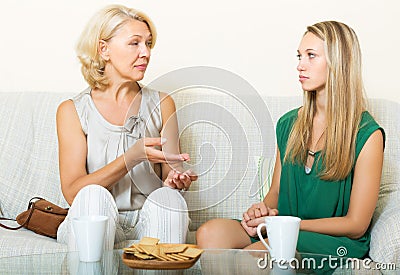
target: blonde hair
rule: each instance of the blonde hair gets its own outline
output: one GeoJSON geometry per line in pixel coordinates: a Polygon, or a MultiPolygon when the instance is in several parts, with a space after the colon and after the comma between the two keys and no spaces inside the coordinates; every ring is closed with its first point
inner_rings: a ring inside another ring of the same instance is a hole
{"type": "MultiPolygon", "coordinates": [[[[355,159],[356,138],[362,113],[366,108],[361,69],[361,52],[357,36],[353,30],[343,23],[331,21],[317,23],[308,27],[306,33],[310,32],[323,40],[328,67],[327,80],[325,86],[327,101],[327,124],[325,144],[321,155],[316,161],[322,159],[323,169],[318,176],[324,180],[338,180],[343,179],[351,172],[355,159]]],[[[313,120],[316,110],[316,91],[304,91],[304,98],[303,107],[290,133],[284,160],[306,164],[308,147],[312,134],[313,120]]]]}
{"type": "Polygon", "coordinates": [[[102,40],[106,41],[112,38],[119,29],[127,22],[133,19],[143,22],[147,25],[152,36],[151,45],[150,47],[153,48],[156,41],[156,30],[152,22],[148,16],[137,10],[120,5],[109,5],[99,11],[91,18],[81,34],[76,47],[76,52],[81,64],[81,71],[85,79],[92,88],[96,88],[103,89],[107,87],[109,82],[107,78],[104,74],[105,62],[99,53],[99,41],[102,40]]]}

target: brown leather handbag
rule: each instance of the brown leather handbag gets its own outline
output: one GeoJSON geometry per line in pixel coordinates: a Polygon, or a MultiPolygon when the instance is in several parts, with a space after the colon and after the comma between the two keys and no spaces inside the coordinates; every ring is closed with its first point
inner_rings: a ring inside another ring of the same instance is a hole
{"type": "MultiPolygon", "coordinates": [[[[29,202],[27,210],[21,213],[17,216],[16,220],[20,226],[16,227],[11,227],[1,224],[0,226],[12,230],[16,230],[24,227],[36,233],[53,238],[57,238],[57,230],[59,226],[64,220],[68,213],[68,209],[62,208],[42,198],[38,197],[33,197],[29,202]]],[[[11,220],[13,219],[1,218],[7,220],[11,220]]]]}

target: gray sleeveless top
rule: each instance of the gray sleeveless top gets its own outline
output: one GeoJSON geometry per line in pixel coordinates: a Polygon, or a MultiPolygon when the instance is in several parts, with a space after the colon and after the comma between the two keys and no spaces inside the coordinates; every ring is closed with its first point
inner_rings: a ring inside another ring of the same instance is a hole
{"type": "MultiPolygon", "coordinates": [[[[142,97],[138,115],[134,116],[128,118],[123,126],[113,125],[104,118],[97,109],[91,97],[91,88],[88,88],[79,94],[72,98],[81,123],[82,129],[86,136],[87,140],[87,172],[92,173],[111,162],[121,155],[139,139],[143,137],[160,137],[160,133],[162,126],[159,92],[141,86],[142,97]]],[[[147,196],[156,189],[162,186],[161,175],[161,168],[160,164],[154,164],[147,161],[143,161],[132,169],[115,185],[111,191],[119,210],[133,210],[141,208],[147,196]]]]}

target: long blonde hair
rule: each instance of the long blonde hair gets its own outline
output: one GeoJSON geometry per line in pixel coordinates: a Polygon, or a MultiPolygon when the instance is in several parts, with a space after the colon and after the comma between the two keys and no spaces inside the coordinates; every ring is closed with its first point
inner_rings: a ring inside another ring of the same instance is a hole
{"type": "Polygon", "coordinates": [[[122,5],[109,5],[100,10],[91,18],[81,34],[76,47],[76,52],[81,64],[81,71],[85,79],[92,88],[105,89],[108,85],[108,79],[104,74],[105,62],[99,53],[99,41],[102,40],[106,41],[112,38],[119,29],[128,21],[134,19],[145,23],[148,27],[152,36],[151,45],[150,47],[153,48],[155,44],[157,35],[154,25],[148,16],[141,12],[131,8],[128,8],[122,5]]]}
{"type": "MultiPolygon", "coordinates": [[[[338,180],[343,179],[351,172],[355,159],[356,138],[359,124],[361,120],[362,112],[366,109],[361,69],[361,52],[357,36],[353,30],[345,24],[334,21],[324,21],[308,27],[306,33],[310,32],[323,40],[328,67],[327,80],[325,86],[327,101],[327,124],[325,144],[321,155],[316,161],[322,159],[323,168],[319,175],[322,180],[338,180]]],[[[308,145],[312,135],[313,120],[316,110],[316,91],[304,91],[304,98],[303,107],[291,131],[286,149],[284,161],[296,162],[306,164],[308,145]]]]}

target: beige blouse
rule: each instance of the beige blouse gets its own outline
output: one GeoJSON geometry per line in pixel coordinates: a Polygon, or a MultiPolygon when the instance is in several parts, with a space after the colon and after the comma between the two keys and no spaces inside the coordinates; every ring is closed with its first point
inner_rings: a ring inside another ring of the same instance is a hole
{"type": "MultiPolygon", "coordinates": [[[[88,88],[79,94],[72,98],[81,123],[82,129],[86,136],[87,140],[87,172],[92,173],[114,160],[122,154],[138,140],[143,137],[160,137],[160,133],[162,126],[162,122],[159,92],[150,89],[142,86],[142,97],[138,115],[127,118],[125,125],[121,126],[111,124],[103,117],[97,109],[91,97],[91,88],[88,88]]],[[[160,164],[154,164],[147,161],[143,161],[132,169],[114,186],[111,192],[114,197],[119,210],[133,210],[141,208],[147,196],[156,189],[162,186],[160,164]]]]}

